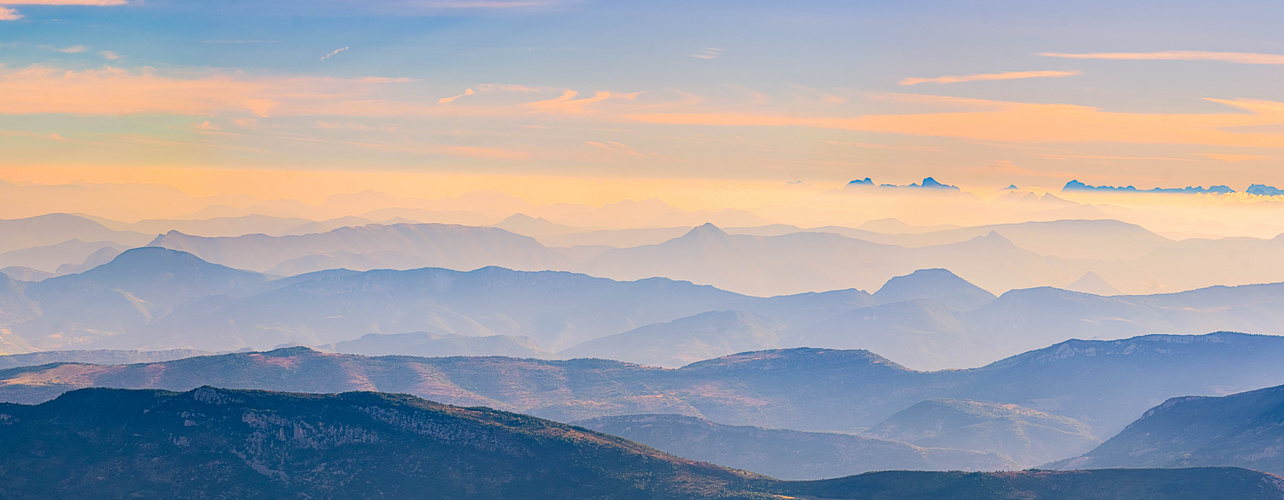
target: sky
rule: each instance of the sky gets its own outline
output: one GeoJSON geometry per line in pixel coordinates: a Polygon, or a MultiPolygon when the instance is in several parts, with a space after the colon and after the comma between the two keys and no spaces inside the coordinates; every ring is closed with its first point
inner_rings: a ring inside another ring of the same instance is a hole
{"type": "Polygon", "coordinates": [[[442,196],[480,189],[498,189],[542,202],[605,202],[665,195],[698,206],[702,191],[717,192],[696,209],[735,205],[747,198],[792,197],[789,185],[830,189],[858,177],[905,185],[927,176],[979,192],[1007,186],[1058,188],[1069,180],[1144,188],[1226,184],[1240,191],[1252,183],[1284,185],[1284,38],[1277,35],[1284,13],[1281,2],[1104,1],[1054,2],[979,1],[637,2],[509,0],[0,0],[0,180],[23,183],[148,182],[170,185],[201,197],[232,193],[300,199],[368,189],[442,196]]]}

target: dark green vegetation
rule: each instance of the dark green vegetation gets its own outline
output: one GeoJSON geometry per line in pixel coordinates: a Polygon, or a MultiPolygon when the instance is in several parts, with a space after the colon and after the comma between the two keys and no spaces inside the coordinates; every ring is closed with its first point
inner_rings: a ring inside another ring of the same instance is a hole
{"type": "Polygon", "coordinates": [[[372,393],[317,395],[228,390],[203,387],[185,393],[99,389],[79,390],[38,406],[2,405],[0,414],[0,498],[457,498],[710,499],[718,498],[937,499],[955,498],[1134,499],[1236,498],[1241,500],[1284,499],[1281,478],[1242,469],[1137,470],[1062,472],[958,473],[902,472],[877,473],[823,481],[787,482],[674,457],[626,440],[536,418],[482,408],[461,408],[437,404],[409,396],[372,393]]]}
{"type": "Polygon", "coordinates": [[[673,371],[612,361],[587,359],[559,361],[487,357],[418,358],[401,356],[369,357],[320,353],[306,348],[291,348],[262,353],[239,353],[124,366],[61,364],[0,370],[0,401],[33,403],[48,400],[68,390],[93,386],[187,390],[203,385],[308,392],[377,391],[407,393],[452,404],[481,405],[565,421],[616,415],[666,413],[699,416],[719,423],[802,430],[860,432],[924,400],[942,398],[1014,404],[1086,423],[1094,436],[1110,436],[1154,406],[1172,397],[1254,389],[1284,383],[1284,338],[1227,333],[1198,336],[1150,336],[1118,341],[1070,341],[967,371],[915,372],[869,352],[814,349],[791,349],[744,353],[697,363],[673,371]]]}
{"type": "Polygon", "coordinates": [[[1069,471],[1032,471],[985,473],[899,471],[872,473],[851,477],[795,484],[789,492],[803,498],[826,499],[858,498],[862,500],[1000,500],[1133,500],[1152,499],[1175,500],[1240,500],[1271,499],[1284,497],[1284,478],[1249,470],[1233,468],[1193,468],[1189,469],[1148,469],[1069,471]]]}
{"type": "Polygon", "coordinates": [[[1280,386],[1221,397],[1180,397],[1171,399],[1152,409],[1117,435],[1081,457],[1050,464],[1060,468],[1146,467],[1237,466],[1284,475],[1284,414],[1284,386],[1280,386]]]}
{"type": "Polygon", "coordinates": [[[999,455],[954,449],[923,448],[903,443],[848,434],[812,432],[719,424],[694,417],[675,415],[628,415],[579,421],[574,424],[641,443],[678,456],[759,473],[782,479],[822,479],[883,470],[960,470],[983,471],[1008,470],[1020,467],[999,455]]]}
{"type": "Polygon", "coordinates": [[[467,409],[437,404],[409,396],[372,393],[313,395],[227,390],[204,387],[186,393],[85,389],[35,407],[7,405],[0,409],[0,498],[130,498],[214,497],[219,498],[352,498],[356,497],[483,498],[701,498],[736,497],[736,491],[768,484],[762,477],[668,456],[636,443],[532,417],[480,408],[467,409]]]}
{"type": "Polygon", "coordinates": [[[864,433],[869,436],[932,448],[963,449],[983,449],[996,452],[1021,464],[1041,464],[1089,449],[1101,442],[1091,434],[1087,425],[1071,418],[1042,412],[1017,405],[948,399],[933,399],[918,403],[893,415],[864,433]]]}

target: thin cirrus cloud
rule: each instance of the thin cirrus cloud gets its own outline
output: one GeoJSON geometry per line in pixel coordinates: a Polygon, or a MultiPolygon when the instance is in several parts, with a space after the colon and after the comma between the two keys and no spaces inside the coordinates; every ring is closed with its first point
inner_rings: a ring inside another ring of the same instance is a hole
{"type": "Polygon", "coordinates": [[[550,91],[555,89],[544,89],[515,84],[481,84],[476,86],[477,91],[470,87],[461,93],[456,95],[438,99],[437,104],[441,105],[445,104],[449,104],[461,98],[481,93],[507,92],[516,93],[533,93],[550,91]]]}
{"type": "Polygon", "coordinates": [[[346,46],[335,50],[321,57],[319,60],[324,61],[342,52],[346,51],[351,48],[346,46]]]}
{"type": "Polygon", "coordinates": [[[1149,161],[1193,161],[1188,158],[1162,157],[1115,156],[1103,155],[1071,155],[1049,154],[1038,154],[1037,156],[1045,158],[1063,160],[1078,160],[1082,159],[1095,160],[1126,160],[1149,161]]]}
{"type": "Polygon", "coordinates": [[[1059,78],[1080,75],[1080,71],[1024,71],[1022,72],[1012,72],[980,74],[956,76],[946,76],[926,78],[919,78],[915,77],[905,78],[898,82],[901,86],[909,86],[927,83],[942,84],[971,82],[1043,78],[1059,78]]]}
{"type": "Polygon", "coordinates": [[[725,51],[725,49],[707,47],[698,52],[693,54],[689,54],[690,57],[709,60],[714,59],[722,55],[725,51]]]}
{"type": "Polygon", "coordinates": [[[466,96],[470,96],[475,94],[475,90],[468,88],[463,92],[454,96],[441,98],[436,102],[439,104],[448,104],[456,100],[466,96]]]}
{"type": "Polygon", "coordinates": [[[25,17],[15,9],[4,7],[6,5],[33,5],[56,6],[115,6],[128,4],[128,0],[0,0],[0,21],[15,21],[25,17]]]}
{"type": "Polygon", "coordinates": [[[1244,154],[1228,154],[1207,153],[1199,155],[1212,159],[1225,162],[1240,162],[1257,160],[1270,159],[1271,157],[1262,155],[1244,154]]]}
{"type": "Polygon", "coordinates": [[[582,114],[588,112],[587,105],[614,99],[633,100],[644,92],[638,92],[627,94],[614,94],[608,91],[601,91],[595,92],[595,96],[575,99],[579,92],[569,89],[564,91],[562,95],[556,98],[526,103],[525,106],[537,113],[558,114],[582,114]]]}
{"type": "Polygon", "coordinates": [[[128,0],[0,0],[0,5],[34,5],[57,6],[116,6],[129,4],[128,0]]]}
{"type": "Polygon", "coordinates": [[[415,3],[414,5],[423,7],[445,9],[505,9],[539,7],[548,6],[555,2],[543,1],[505,1],[483,0],[457,0],[455,1],[432,1],[415,3]]]}
{"type": "Polygon", "coordinates": [[[966,139],[1013,143],[1077,143],[1084,142],[1162,144],[1195,144],[1246,147],[1284,148],[1284,134],[1236,132],[1234,128],[1284,124],[1284,103],[1249,99],[1210,99],[1205,100],[1236,108],[1236,112],[1193,114],[1135,113],[1103,111],[1097,108],[1076,105],[986,101],[986,108],[953,112],[809,117],[784,114],[685,113],[624,114],[621,119],[653,124],[748,127],[803,127],[966,139]]]}
{"type": "Polygon", "coordinates": [[[59,52],[71,54],[82,53],[88,51],[89,47],[82,45],[75,45],[67,48],[59,49],[59,52]]]}
{"type": "MultiPolygon", "coordinates": [[[[89,115],[119,115],[145,113],[165,113],[185,115],[205,115],[222,112],[248,114],[266,118],[269,114],[309,115],[369,108],[367,97],[383,85],[404,83],[410,80],[372,77],[349,79],[310,77],[249,78],[214,72],[191,73],[175,76],[162,75],[152,70],[134,70],[112,67],[75,71],[40,65],[11,69],[0,65],[0,96],[0,114],[15,115],[50,113],[89,115]]],[[[406,104],[390,104],[389,108],[405,110],[406,104]]]]}
{"type": "Polygon", "coordinates": [[[1276,54],[1232,52],[1188,51],[1162,51],[1158,52],[1124,52],[1102,53],[1053,53],[1049,52],[1039,53],[1040,56],[1074,59],[1123,60],[1137,61],[1142,60],[1196,61],[1216,61],[1243,64],[1272,65],[1284,65],[1284,55],[1276,54]]]}

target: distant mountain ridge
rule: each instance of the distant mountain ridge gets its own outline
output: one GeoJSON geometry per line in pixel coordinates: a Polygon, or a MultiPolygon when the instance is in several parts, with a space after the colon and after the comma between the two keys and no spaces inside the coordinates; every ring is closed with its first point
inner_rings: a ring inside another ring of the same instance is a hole
{"type": "Polygon", "coordinates": [[[0,253],[27,248],[54,245],[76,239],[94,242],[108,242],[128,246],[144,245],[151,236],[144,233],[112,230],[97,222],[84,217],[62,213],[49,214],[21,219],[0,220],[0,253]]]}
{"type": "Polygon", "coordinates": [[[370,356],[397,355],[438,357],[445,356],[505,356],[529,358],[550,358],[554,355],[541,349],[524,337],[511,337],[502,335],[480,336],[466,336],[454,334],[437,334],[422,332],[396,334],[367,334],[357,339],[318,346],[316,348],[323,351],[370,356]]]}
{"type": "Polygon", "coordinates": [[[1039,464],[1058,459],[1068,453],[1090,449],[1101,442],[1090,433],[1089,426],[1076,420],[1015,405],[948,399],[931,399],[916,404],[893,415],[865,432],[867,436],[909,443],[930,448],[991,450],[1022,464],[1039,464]]]}
{"type": "Polygon", "coordinates": [[[917,228],[873,220],[859,228],[832,226],[806,228],[781,224],[761,225],[736,217],[703,219],[722,226],[696,226],[693,215],[654,201],[620,204],[607,211],[622,218],[630,207],[684,214],[669,225],[605,230],[568,226],[539,217],[578,213],[587,207],[555,207],[524,219],[514,215],[504,229],[477,222],[472,226],[415,223],[417,219],[459,222],[435,211],[406,219],[390,212],[309,222],[298,218],[251,215],[195,220],[152,220],[129,224],[84,216],[57,214],[0,222],[0,236],[13,243],[12,254],[0,247],[0,267],[25,280],[39,280],[42,273],[65,274],[79,271],[90,251],[110,247],[118,251],[148,243],[188,251],[215,263],[284,277],[340,267],[357,270],[441,267],[465,271],[491,265],[524,270],[564,270],[623,280],[658,276],[715,286],[744,294],[766,296],[849,288],[875,289],[891,278],[925,268],[947,268],[994,294],[1045,285],[1103,294],[1171,292],[1217,285],[1284,281],[1284,268],[1276,258],[1284,248],[1284,238],[1169,239],[1134,224],[1114,220],[1104,211],[1046,195],[1012,193],[1003,196],[1035,197],[1046,209],[1027,222],[917,228]],[[697,228],[700,235],[715,229],[728,237],[711,239],[689,236],[697,228]],[[119,229],[168,230],[162,237],[119,229]]]}
{"type": "Polygon", "coordinates": [[[1225,185],[1215,185],[1205,189],[1201,186],[1180,188],[1166,188],[1138,189],[1130,185],[1125,187],[1111,186],[1096,186],[1088,185],[1076,180],[1071,180],[1063,187],[1062,191],[1100,191],[1123,192],[1162,193],[1200,194],[1204,193],[1229,194],[1237,192],[1225,185]]]}
{"type": "Polygon", "coordinates": [[[782,479],[820,479],[844,476],[879,470],[959,470],[982,471],[1014,469],[1016,464],[992,453],[971,452],[960,449],[928,449],[897,442],[845,434],[809,432],[719,424],[695,417],[676,415],[627,415],[578,421],[574,424],[648,445],[674,455],[763,474],[782,479]]]}
{"type": "Polygon", "coordinates": [[[323,353],[300,347],[257,353],[237,353],[144,364],[113,366],[59,364],[0,371],[0,401],[40,402],[72,389],[94,386],[188,390],[206,384],[243,388],[314,392],[373,390],[409,393],[457,405],[483,405],[565,421],[616,415],[666,413],[696,416],[726,424],[802,430],[860,432],[921,401],[942,398],[1012,404],[1084,422],[1095,436],[1111,436],[1151,407],[1178,395],[1216,394],[1284,383],[1284,338],[1220,333],[1201,336],[1156,335],[1118,341],[1069,341],[974,369],[925,372],[910,370],[873,353],[858,350],[784,349],[744,353],[696,363],[674,370],[596,359],[558,361],[493,357],[420,358],[405,356],[366,357],[323,353]]]}
{"type": "Polygon", "coordinates": [[[944,269],[921,271],[891,280],[875,295],[853,289],[762,298],[746,296],[707,286],[659,278],[623,282],[565,272],[528,272],[489,267],[467,272],[433,268],[365,271],[331,270],[280,279],[209,263],[190,254],[156,247],[130,249],[108,263],[86,272],[23,284],[13,281],[7,300],[0,303],[0,336],[8,336],[7,351],[87,349],[232,351],[245,348],[265,349],[280,345],[322,345],[348,341],[367,333],[526,337],[540,350],[572,356],[608,357],[669,366],[745,351],[785,347],[814,347],[872,350],[915,369],[970,368],[1072,338],[1124,338],[1158,332],[1193,333],[1228,330],[1262,333],[1284,333],[1284,284],[1218,287],[1164,295],[1105,297],[1051,288],[1012,290],[996,298],[944,269]],[[568,350],[592,340],[592,348],[568,350]]]}
{"type": "Polygon", "coordinates": [[[653,324],[626,332],[585,342],[559,352],[559,356],[565,358],[589,357],[619,360],[652,366],[679,367],[702,360],[719,357],[729,352],[740,352],[781,347],[780,332],[786,327],[777,322],[754,314],[735,311],[711,311],[665,323],[653,324]]]}

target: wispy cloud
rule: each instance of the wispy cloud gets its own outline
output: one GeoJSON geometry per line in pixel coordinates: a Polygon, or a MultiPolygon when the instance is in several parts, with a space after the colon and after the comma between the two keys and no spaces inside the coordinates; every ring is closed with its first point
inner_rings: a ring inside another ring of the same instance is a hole
{"type": "Polygon", "coordinates": [[[1082,159],[1105,160],[1127,160],[1150,161],[1193,161],[1188,158],[1160,157],[1115,156],[1093,155],[1071,155],[1049,154],[1039,154],[1036,156],[1052,159],[1082,159]]]}
{"type": "Polygon", "coordinates": [[[555,2],[545,1],[533,1],[515,0],[511,1],[497,0],[442,0],[436,1],[418,2],[414,5],[431,8],[452,9],[499,9],[522,8],[547,6],[555,2]]]}
{"type": "Polygon", "coordinates": [[[1021,72],[1011,72],[980,74],[957,76],[946,76],[927,78],[905,78],[898,83],[903,86],[908,86],[926,83],[943,84],[979,81],[987,81],[1044,78],[1057,78],[1080,75],[1080,71],[1025,71],[1021,72]]]}
{"type": "Polygon", "coordinates": [[[346,51],[351,48],[346,46],[335,50],[321,57],[320,61],[324,61],[342,52],[346,51]]]}
{"type": "Polygon", "coordinates": [[[920,146],[908,146],[866,143],[850,142],[827,140],[822,140],[824,143],[836,146],[855,147],[861,148],[908,151],[935,152],[939,152],[943,151],[940,147],[920,146]]]}
{"type": "Polygon", "coordinates": [[[0,21],[9,21],[23,19],[22,15],[14,9],[3,7],[5,5],[38,5],[61,6],[107,6],[124,5],[128,4],[128,0],[0,0],[0,21]]]}
{"type": "Polygon", "coordinates": [[[98,53],[107,60],[118,60],[124,57],[112,51],[103,50],[98,53]]]}
{"type": "Polygon", "coordinates": [[[636,157],[651,157],[674,162],[683,162],[683,160],[654,152],[646,151],[640,151],[633,147],[619,142],[613,141],[600,142],[594,141],[586,141],[583,145],[611,152],[636,157]]]}
{"type": "Polygon", "coordinates": [[[689,54],[690,57],[709,60],[714,59],[722,55],[725,51],[725,49],[708,47],[702,49],[698,52],[693,54],[689,54]]]}
{"type": "Polygon", "coordinates": [[[1192,61],[1217,61],[1244,64],[1284,65],[1284,55],[1276,54],[1231,52],[1185,51],[1163,51],[1159,52],[1128,52],[1106,53],[1038,53],[1042,56],[1075,59],[1130,60],[1169,60],[1192,61]]]}
{"type": "Polygon", "coordinates": [[[466,96],[470,96],[475,94],[475,90],[469,88],[460,94],[454,96],[442,98],[437,101],[438,104],[448,104],[458,99],[466,96]]]}
{"type": "Polygon", "coordinates": [[[1266,159],[1272,158],[1268,156],[1245,154],[1223,154],[1208,153],[1199,155],[1208,158],[1225,162],[1239,162],[1266,159]]]}
{"type": "Polygon", "coordinates": [[[586,105],[605,101],[609,99],[619,99],[632,100],[644,92],[639,92],[628,94],[614,94],[602,91],[595,92],[594,96],[580,99],[575,99],[579,92],[569,89],[564,91],[562,95],[556,98],[527,103],[524,105],[540,113],[561,114],[579,114],[587,112],[586,105]]]}
{"type": "Polygon", "coordinates": [[[513,84],[481,84],[477,86],[479,92],[497,91],[526,93],[529,92],[541,92],[547,90],[523,85],[513,84]]]}
{"type": "Polygon", "coordinates": [[[115,6],[129,4],[128,0],[0,0],[0,5],[38,5],[61,6],[115,6]]]}
{"type": "Polygon", "coordinates": [[[967,139],[1011,143],[1074,143],[1087,142],[1153,144],[1194,144],[1239,147],[1284,147],[1284,133],[1240,132],[1243,128],[1284,124],[1284,103],[1249,99],[1209,99],[1236,109],[1229,112],[1190,114],[1113,112],[1079,105],[984,101],[986,106],[955,112],[938,112],[845,116],[800,116],[796,113],[750,114],[718,112],[704,113],[642,113],[621,115],[621,119],[657,124],[747,127],[807,127],[967,139]]]}
{"type": "Polygon", "coordinates": [[[88,51],[89,47],[82,45],[76,45],[65,48],[59,50],[60,52],[65,53],[71,54],[82,53],[88,51]]]}
{"type": "Polygon", "coordinates": [[[246,44],[269,43],[278,43],[278,40],[205,40],[201,43],[210,44],[246,44]]]}
{"type": "MultiPolygon", "coordinates": [[[[85,115],[117,115],[143,113],[168,113],[186,115],[207,115],[227,111],[242,116],[248,113],[262,117],[278,111],[290,115],[342,114],[352,108],[364,110],[369,107],[368,95],[383,85],[402,83],[409,80],[389,78],[362,78],[348,79],[305,77],[278,77],[256,78],[243,75],[209,71],[163,74],[154,70],[134,70],[112,67],[76,71],[40,65],[16,69],[0,68],[0,114],[71,113],[85,115]]],[[[403,114],[417,103],[387,103],[385,113],[395,110],[403,114]]]]}
{"type": "Polygon", "coordinates": [[[846,99],[841,96],[819,89],[797,84],[788,84],[787,86],[791,91],[797,101],[801,104],[839,105],[846,102],[846,99]]]}
{"type": "Polygon", "coordinates": [[[56,133],[44,134],[22,131],[4,130],[0,130],[0,137],[8,136],[41,139],[62,142],[101,145],[101,143],[68,138],[56,133]]]}

